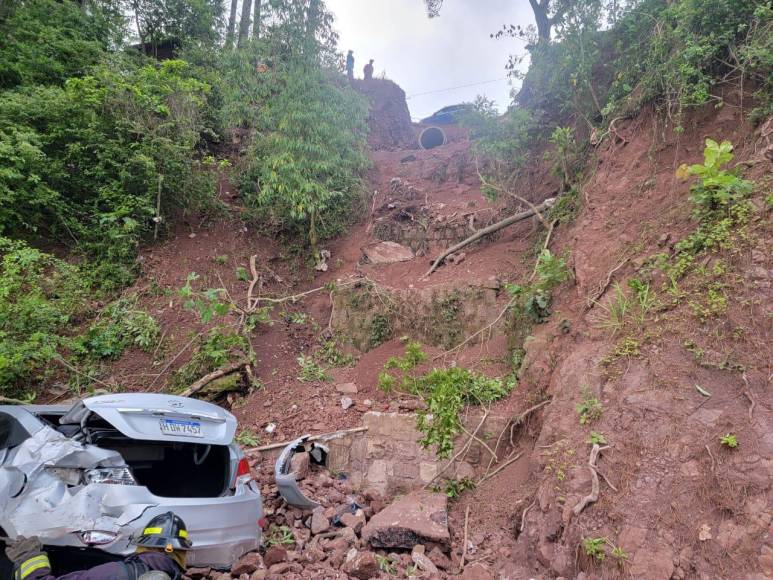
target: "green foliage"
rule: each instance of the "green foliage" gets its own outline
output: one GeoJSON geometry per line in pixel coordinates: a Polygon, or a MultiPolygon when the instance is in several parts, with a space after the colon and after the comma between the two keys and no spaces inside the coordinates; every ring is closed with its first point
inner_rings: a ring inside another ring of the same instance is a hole
{"type": "Polygon", "coordinates": [[[389,557],[380,554],[376,554],[375,558],[378,565],[380,571],[390,576],[396,575],[398,571],[397,566],[389,557]]]}
{"type": "Polygon", "coordinates": [[[462,430],[459,415],[465,405],[490,403],[505,396],[509,391],[509,386],[500,379],[491,379],[463,368],[455,367],[447,369],[435,369],[414,381],[411,387],[411,392],[421,396],[425,401],[428,408],[418,413],[417,428],[425,435],[419,442],[425,447],[435,446],[438,457],[442,459],[449,457],[453,449],[453,437],[462,430]]]}
{"type": "Polygon", "coordinates": [[[292,531],[289,527],[282,525],[284,526],[272,526],[265,538],[265,544],[267,547],[280,546],[286,546],[295,544],[295,538],[292,531]]]}
{"type": "Polygon", "coordinates": [[[317,365],[313,358],[314,357],[302,355],[297,358],[297,360],[300,370],[298,377],[299,380],[305,382],[326,382],[332,380],[332,378],[325,369],[317,365]]]}
{"type": "Polygon", "coordinates": [[[583,547],[586,555],[592,558],[598,562],[602,562],[605,558],[606,554],[605,550],[606,542],[606,538],[596,537],[597,538],[589,537],[583,539],[583,547]]]}
{"type": "Polygon", "coordinates": [[[559,176],[562,180],[562,189],[567,190],[573,179],[571,168],[576,154],[577,145],[575,141],[574,130],[570,127],[556,127],[549,138],[549,142],[555,147],[549,155],[554,163],[553,172],[559,176]]]}
{"type": "Polygon", "coordinates": [[[235,441],[240,445],[244,447],[256,447],[260,445],[261,441],[259,435],[255,433],[252,429],[242,429],[236,437],[235,436],[235,441]]]}
{"type": "Polygon", "coordinates": [[[157,323],[150,315],[136,307],[137,296],[122,298],[107,306],[98,319],[77,342],[81,352],[95,358],[106,358],[117,359],[130,346],[136,346],[146,351],[151,351],[157,342],[160,330],[157,323]]]}
{"type": "Polygon", "coordinates": [[[591,445],[604,445],[608,442],[605,437],[602,433],[595,431],[591,431],[587,439],[587,443],[591,445]]]}
{"type": "Polygon", "coordinates": [[[427,354],[421,349],[421,344],[415,341],[410,341],[406,344],[404,357],[390,357],[383,369],[398,369],[405,372],[413,369],[427,359],[427,354]]]}
{"type": "Polygon", "coordinates": [[[315,354],[318,359],[327,364],[333,367],[348,367],[353,365],[356,361],[356,357],[350,353],[346,353],[340,350],[338,343],[334,338],[330,340],[326,340],[315,354]]]}
{"type": "Polygon", "coordinates": [[[719,214],[727,215],[729,207],[737,203],[752,191],[752,186],[751,182],[739,178],[736,173],[721,168],[733,159],[733,145],[726,139],[719,144],[711,139],[706,139],[706,147],[704,151],[704,161],[703,165],[680,166],[677,175],[686,177],[697,176],[700,181],[692,186],[690,199],[694,206],[696,215],[701,220],[709,219],[719,214]]]}
{"type": "Polygon", "coordinates": [[[450,479],[446,481],[443,490],[447,497],[451,499],[456,499],[468,490],[474,489],[476,485],[472,479],[466,477],[461,479],[450,479]]]}
{"type": "Polygon", "coordinates": [[[214,328],[200,341],[190,361],[175,372],[171,380],[172,390],[182,390],[204,375],[222,367],[231,362],[246,358],[251,351],[249,343],[242,335],[232,332],[227,332],[220,328],[214,328]]]}
{"type": "Polygon", "coordinates": [[[369,347],[374,348],[389,340],[392,335],[392,324],[390,319],[387,315],[381,314],[377,314],[371,319],[370,326],[369,347]]]}
{"type": "Polygon", "coordinates": [[[23,387],[27,388],[47,375],[50,370],[49,362],[59,356],[58,349],[69,344],[68,335],[71,329],[88,310],[87,289],[77,268],[20,242],[12,241],[0,236],[0,393],[23,387]]]}
{"type": "Polygon", "coordinates": [[[8,88],[20,85],[62,83],[69,77],[83,74],[88,67],[97,63],[106,49],[107,39],[106,30],[98,18],[89,17],[75,2],[60,2],[53,0],[30,0],[23,2],[11,3],[10,14],[4,22],[0,12],[0,88],[8,88]]]}
{"type": "Polygon", "coordinates": [[[194,158],[194,151],[205,128],[204,109],[209,86],[193,78],[187,63],[173,60],[139,66],[127,58],[116,57],[109,63],[91,68],[88,76],[68,79],[62,87],[25,87],[0,93],[0,208],[0,232],[8,236],[39,236],[68,244],[95,259],[88,262],[94,280],[106,288],[116,288],[134,278],[134,259],[139,241],[153,230],[156,200],[160,188],[163,215],[181,209],[212,208],[215,190],[212,173],[194,158]]]}
{"type": "Polygon", "coordinates": [[[186,279],[186,283],[179,291],[180,296],[184,299],[183,307],[187,310],[194,310],[199,314],[201,321],[205,324],[209,323],[215,316],[225,316],[230,310],[230,304],[221,301],[225,296],[225,290],[221,288],[211,288],[201,291],[197,291],[193,288],[192,283],[200,279],[200,276],[194,272],[190,272],[186,279]]]}
{"type": "Polygon", "coordinates": [[[737,435],[731,433],[727,433],[720,437],[720,443],[725,446],[731,449],[735,449],[738,445],[737,435]]]}
{"type": "Polygon", "coordinates": [[[543,249],[538,258],[536,266],[537,281],[534,287],[539,291],[547,292],[558,286],[572,277],[572,274],[567,265],[566,258],[555,256],[547,249],[543,249]]]}
{"type": "MultiPolygon", "coordinates": [[[[461,124],[469,129],[473,151],[484,165],[480,169],[482,173],[492,180],[502,184],[506,188],[512,185],[510,178],[525,164],[529,157],[533,134],[537,126],[536,120],[531,112],[525,109],[511,108],[503,116],[498,113],[494,102],[479,96],[474,103],[472,109],[461,117],[461,124]]],[[[483,193],[490,198],[496,198],[500,192],[492,188],[484,186],[483,193]]]]}
{"type": "Polygon", "coordinates": [[[579,421],[581,425],[589,424],[601,418],[603,411],[602,403],[596,397],[592,396],[590,392],[587,388],[583,388],[581,402],[576,405],[576,410],[579,416],[579,421]]]}

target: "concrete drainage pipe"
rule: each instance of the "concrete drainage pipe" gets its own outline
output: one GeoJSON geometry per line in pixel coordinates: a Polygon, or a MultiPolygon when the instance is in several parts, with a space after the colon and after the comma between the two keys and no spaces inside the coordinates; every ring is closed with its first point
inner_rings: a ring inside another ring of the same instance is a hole
{"type": "Polygon", "coordinates": [[[443,130],[437,127],[428,127],[421,132],[419,140],[421,147],[426,150],[435,148],[446,144],[446,136],[443,130]]]}

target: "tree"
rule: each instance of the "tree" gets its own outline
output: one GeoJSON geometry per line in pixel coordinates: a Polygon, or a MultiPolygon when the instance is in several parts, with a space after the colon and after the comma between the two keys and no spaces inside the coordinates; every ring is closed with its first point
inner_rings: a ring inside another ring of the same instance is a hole
{"type": "Polygon", "coordinates": [[[260,38],[261,18],[261,8],[262,0],[254,0],[253,26],[253,38],[256,40],[260,38]]]}
{"type": "MultiPolygon", "coordinates": [[[[571,4],[571,0],[528,0],[534,14],[537,31],[537,42],[546,42],[550,41],[551,35],[551,30],[556,26],[561,24],[571,4]]],[[[424,0],[430,18],[438,17],[443,4],[443,0],[424,0]]],[[[517,30],[519,34],[523,32],[521,27],[510,26],[509,29],[513,30],[517,30]]],[[[508,31],[508,27],[504,28],[508,31]]]]}
{"type": "Polygon", "coordinates": [[[237,46],[242,47],[248,38],[249,34],[250,22],[251,16],[252,0],[243,0],[242,4],[242,8],[237,46]]]}
{"type": "MultiPolygon", "coordinates": [[[[230,10],[227,30],[226,37],[226,45],[229,49],[233,46],[235,34],[236,17],[238,5],[238,0],[231,0],[230,10]]],[[[256,0],[256,4],[259,4],[259,0],[256,0]]]]}

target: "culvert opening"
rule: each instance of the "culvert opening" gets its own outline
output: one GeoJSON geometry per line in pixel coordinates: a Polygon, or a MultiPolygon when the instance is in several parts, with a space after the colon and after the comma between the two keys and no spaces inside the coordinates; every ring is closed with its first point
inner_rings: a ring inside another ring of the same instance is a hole
{"type": "Polygon", "coordinates": [[[426,150],[445,145],[446,141],[446,136],[443,130],[437,127],[428,127],[422,131],[419,141],[422,148],[426,150]]]}

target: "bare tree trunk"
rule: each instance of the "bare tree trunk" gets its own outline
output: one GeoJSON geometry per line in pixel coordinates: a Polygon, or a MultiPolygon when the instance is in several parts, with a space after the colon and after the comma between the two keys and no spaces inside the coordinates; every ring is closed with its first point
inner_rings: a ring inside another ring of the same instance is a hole
{"type": "Polygon", "coordinates": [[[237,10],[238,4],[238,0],[231,0],[230,10],[228,24],[226,38],[226,47],[229,48],[233,47],[234,42],[236,19],[237,10]]]}
{"type": "Polygon", "coordinates": [[[239,30],[238,41],[237,45],[241,48],[248,39],[251,19],[252,0],[243,0],[242,5],[242,9],[239,30]]]}
{"type": "Polygon", "coordinates": [[[253,25],[253,38],[257,40],[260,38],[261,26],[261,8],[262,0],[254,0],[253,25]]]}
{"type": "Polygon", "coordinates": [[[551,32],[552,22],[548,14],[550,0],[542,0],[542,3],[538,0],[528,0],[534,13],[538,34],[538,42],[549,41],[551,36],[551,32]]]}

